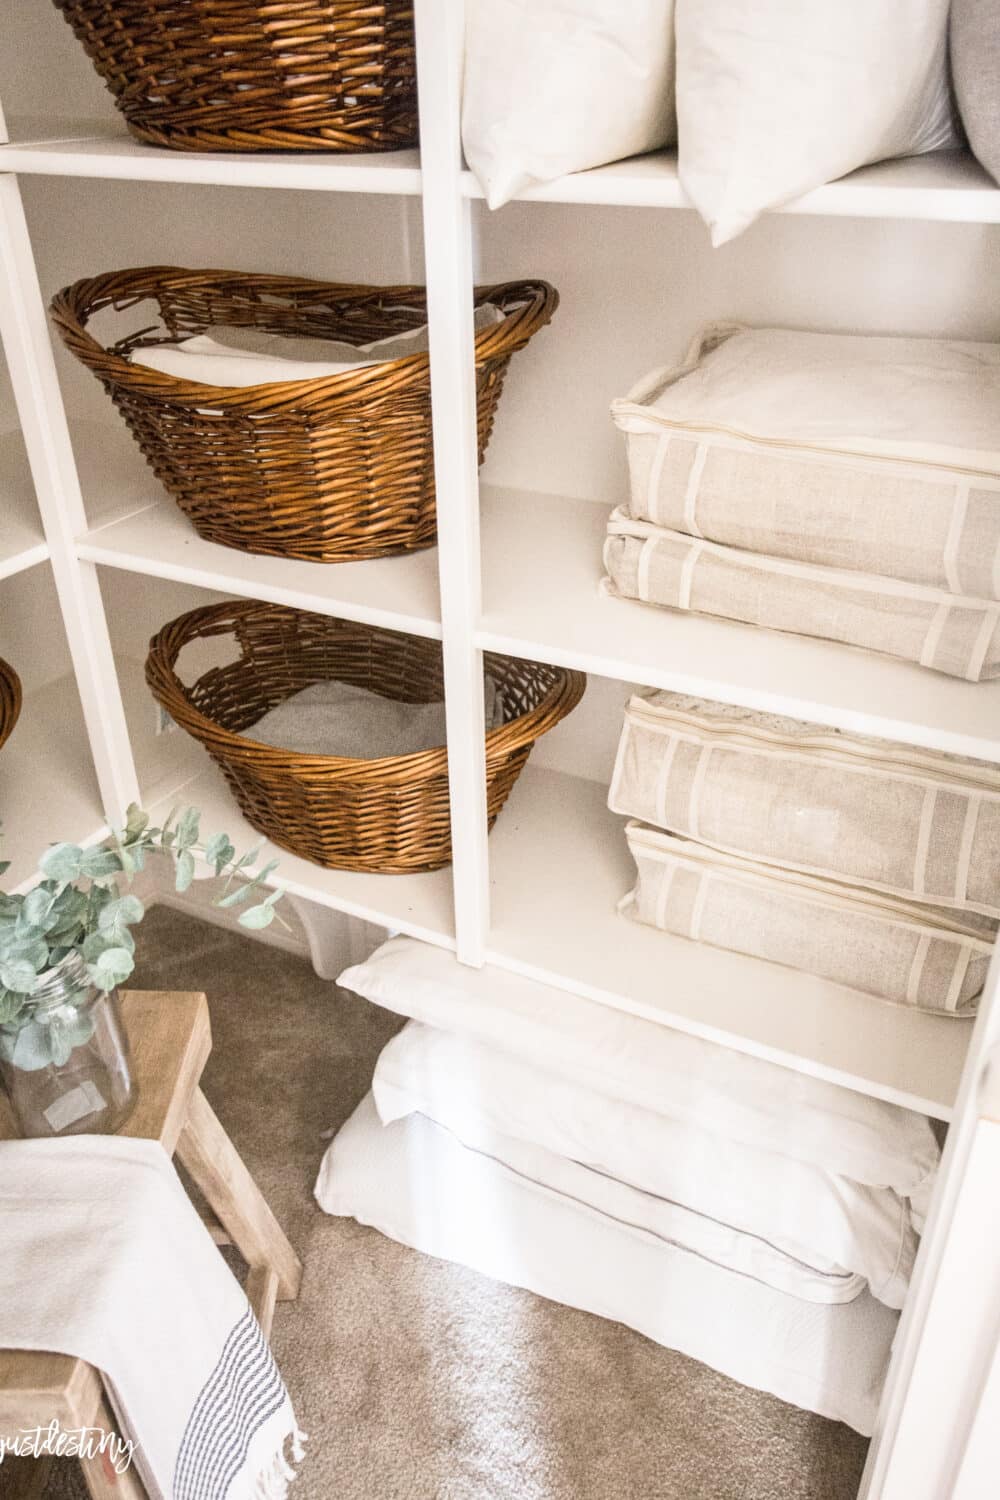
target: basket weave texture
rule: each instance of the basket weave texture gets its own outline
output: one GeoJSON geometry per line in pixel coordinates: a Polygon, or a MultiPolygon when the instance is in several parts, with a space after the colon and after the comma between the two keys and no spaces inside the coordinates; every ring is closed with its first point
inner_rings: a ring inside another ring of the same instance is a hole
{"type": "MultiPolygon", "coordinates": [[[[187,613],[163,627],[151,641],[145,675],[152,692],[177,724],[202,743],[219,766],[248,822],[279,846],[326,867],[385,873],[429,872],[452,859],[446,748],[391,758],[360,760],[306,755],[265,746],[242,736],[268,710],[315,682],[337,680],[407,703],[438,701],[444,697],[441,644],[430,640],[265,603],[242,601],[206,607],[187,613]],[[209,670],[188,688],[174,670],[179,653],[189,643],[219,636],[234,638],[241,652],[238,661],[209,670]]],[[[581,673],[488,653],[484,667],[501,691],[505,723],[485,734],[488,822],[493,825],[537,738],[557,725],[580,701],[587,681],[581,673]]]]}
{"type": "Polygon", "coordinates": [[[14,728],[20,713],[22,698],[21,683],[15,671],[7,662],[0,658],[0,748],[4,744],[14,728]]]}
{"type": "Polygon", "coordinates": [[[347,0],[133,0],[54,0],[109,89],[133,136],[146,143],[191,151],[279,150],[365,152],[403,148],[415,144],[418,135],[413,4],[390,0],[374,5],[347,0]]]}
{"type": "MultiPolygon", "coordinates": [[[[270,333],[335,339],[360,344],[417,328],[426,322],[426,289],[417,286],[369,287],[264,275],[151,266],[77,281],[52,300],[53,319],[65,344],[103,383],[157,476],[202,537],[240,550],[326,562],[383,556],[430,546],[436,537],[429,357],[419,353],[357,371],[303,381],[227,389],[183,380],[129,362],[127,355],[145,344],[190,338],[221,324],[258,328],[270,333]],[[87,330],[88,320],[106,308],[125,311],[152,298],[168,331],[151,335],[148,326],[105,349],[87,330]]],[[[555,290],[543,281],[523,281],[476,289],[476,305],[489,302],[506,312],[503,321],[477,332],[475,346],[480,463],[488,443],[509,360],[551,317],[559,301],[555,290]]]]}

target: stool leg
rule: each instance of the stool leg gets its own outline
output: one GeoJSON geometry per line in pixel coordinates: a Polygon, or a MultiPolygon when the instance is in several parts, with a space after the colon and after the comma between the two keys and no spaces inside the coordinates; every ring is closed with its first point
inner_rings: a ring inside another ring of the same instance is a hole
{"type": "Polygon", "coordinates": [[[192,1093],[188,1114],[177,1143],[176,1153],[252,1270],[269,1267],[277,1275],[278,1300],[294,1300],[298,1293],[301,1274],[301,1264],[253,1179],[199,1088],[192,1093]]]}
{"type": "MultiPolygon", "coordinates": [[[[120,1473],[115,1470],[107,1454],[96,1454],[91,1457],[80,1458],[80,1463],[90,1500],[148,1500],[147,1492],[133,1464],[120,1473]]],[[[89,1425],[107,1432],[118,1432],[117,1423],[106,1398],[102,1397],[89,1425]]]]}

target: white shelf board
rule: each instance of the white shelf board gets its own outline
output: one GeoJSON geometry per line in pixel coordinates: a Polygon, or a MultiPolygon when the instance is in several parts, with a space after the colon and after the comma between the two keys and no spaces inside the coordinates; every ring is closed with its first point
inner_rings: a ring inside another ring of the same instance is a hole
{"type": "Polygon", "coordinates": [[[277,858],[280,862],[269,883],[282,886],[292,895],[360,917],[393,931],[406,933],[440,947],[455,949],[451,868],[421,874],[385,875],[325,869],[286,851],[266,840],[243,818],[219,770],[202,751],[196,776],[180,788],[173,788],[169,797],[146,803],[155,820],[161,819],[174,805],[194,805],[202,811],[202,828],[209,833],[225,831],[240,852],[259,847],[261,861],[277,858]]]}
{"type": "Polygon", "coordinates": [[[62,840],[84,844],[96,841],[106,830],[78,695],[73,677],[64,677],[24,696],[20,718],[0,754],[0,857],[12,865],[0,882],[5,890],[16,890],[34,875],[39,857],[49,843],[62,840]]]}
{"type": "Polygon", "coordinates": [[[203,540],[169,498],[150,502],[150,490],[165,494],[151,473],[143,491],[143,508],[130,512],[126,503],[118,517],[93,528],[77,542],[78,555],[85,560],[136,573],[182,582],[208,589],[327,614],[435,639],[441,639],[436,548],[396,557],[335,564],[325,564],[255,555],[203,540]]]}
{"type": "Polygon", "coordinates": [[[56,128],[36,136],[21,134],[12,143],[0,147],[0,172],[158,182],[386,194],[419,195],[421,188],[419,152],[415,149],[394,152],[357,154],[321,153],[220,153],[184,152],[142,144],[128,135],[123,125],[114,122],[100,128],[92,125],[56,128]]]}
{"type": "Polygon", "coordinates": [[[970,683],[889,658],[838,644],[599,595],[598,586],[603,573],[602,550],[609,507],[566,498],[486,487],[482,490],[483,612],[477,640],[482,647],[624,680],[792,716],[858,732],[992,760],[1000,760],[1000,681],[970,683]]]}
{"type": "Polygon", "coordinates": [[[19,431],[0,434],[0,580],[46,560],[48,553],[23,440],[19,431]]]}
{"type": "MultiPolygon", "coordinates": [[[[955,222],[1000,223],[1000,189],[967,151],[950,151],[889,161],[862,168],[845,177],[814,190],[774,211],[785,213],[831,216],[892,218],[955,222]]],[[[675,151],[634,157],[523,189],[516,197],[528,201],[617,206],[686,208],[692,207],[678,180],[675,151]]],[[[463,192],[472,199],[485,196],[471,171],[463,172],[463,192]]]]}
{"type": "Polygon", "coordinates": [[[893,1005],[791,969],[719,950],[635,924],[615,911],[618,900],[633,886],[635,870],[624,840],[624,820],[607,812],[605,786],[528,765],[496,824],[490,840],[493,920],[486,961],[620,1009],[945,1120],[951,1116],[971,1031],[970,1021],[932,1016],[893,1005]]]}
{"type": "MultiPolygon", "coordinates": [[[[19,721],[0,753],[0,858],[11,860],[11,868],[3,878],[3,888],[13,890],[33,879],[39,857],[49,842],[62,840],[89,846],[105,837],[108,832],[90,754],[79,697],[73,676],[67,675],[25,696],[19,721]]],[[[201,768],[205,760],[200,747],[179,731],[153,736],[155,703],[146,685],[142,663],[122,658],[117,663],[120,687],[130,723],[141,793],[145,805],[169,803],[201,768]],[[144,721],[151,732],[141,733],[144,721]]]]}

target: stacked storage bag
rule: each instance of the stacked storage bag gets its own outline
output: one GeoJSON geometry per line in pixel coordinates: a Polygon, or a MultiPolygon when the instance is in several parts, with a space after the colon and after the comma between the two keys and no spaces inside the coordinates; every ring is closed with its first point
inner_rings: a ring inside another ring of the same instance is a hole
{"type": "Polygon", "coordinates": [[[972,681],[1000,676],[1000,456],[996,433],[1000,396],[1000,345],[759,330],[729,324],[711,326],[696,338],[681,367],[654,371],[611,410],[627,441],[631,500],[611,516],[604,555],[608,591],[619,596],[837,641],[885,653],[972,681]]]}
{"type": "Polygon", "coordinates": [[[611,810],[631,817],[626,832],[639,880],[622,908],[640,921],[681,936],[782,963],[891,1000],[952,1016],[972,1013],[983,984],[1000,914],[1000,770],[986,763],[842,733],[794,720],[661,692],[636,695],[628,704],[609,796],[611,810]]]}

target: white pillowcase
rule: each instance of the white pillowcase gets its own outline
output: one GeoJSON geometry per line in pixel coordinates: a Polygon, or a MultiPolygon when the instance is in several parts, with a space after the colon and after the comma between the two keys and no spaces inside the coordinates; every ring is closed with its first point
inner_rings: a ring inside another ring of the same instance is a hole
{"type": "Polygon", "coordinates": [[[477,1042],[411,1021],[382,1051],[371,1088],[384,1125],[417,1111],[451,1131],[466,1145],[486,1153],[528,1177],[616,1216],[669,1238],[794,1294],[817,1300],[846,1300],[851,1293],[838,1268],[868,1281],[873,1294],[890,1307],[901,1308],[908,1285],[917,1243],[905,1202],[889,1189],[865,1187],[777,1154],[753,1149],[648,1110],[620,1102],[477,1042]],[[740,1231],[735,1243],[722,1242],[727,1258],[719,1258],[716,1235],[703,1233],[703,1222],[740,1231]],[[834,1282],[801,1272],[801,1263],[834,1275],[834,1282]],[[780,1252],[777,1262],[757,1251],[762,1241],[780,1252]],[[666,1211],[679,1205],[692,1212],[673,1217],[666,1211]],[[684,1236],[692,1224],[697,1237],[684,1236]]]}
{"type": "Polygon", "coordinates": [[[366,961],[341,973],[337,983],[397,1013],[476,1039],[620,1101],[640,1106],[744,1144],[778,1152],[861,1183],[890,1188],[911,1200],[920,1218],[925,1211],[940,1154],[929,1121],[922,1115],[600,1004],[489,965],[477,970],[461,964],[448,952],[408,937],[390,939],[366,961]]]}
{"type": "Polygon", "coordinates": [[[490,208],[496,209],[529,186],[675,142],[673,0],[496,0],[467,0],[462,134],[467,163],[480,183],[490,208]]]}
{"type": "Polygon", "coordinates": [[[757,215],[870,162],[958,145],[947,71],[948,0],[728,0],[676,0],[679,179],[719,245],[739,234],[757,215]]]}

